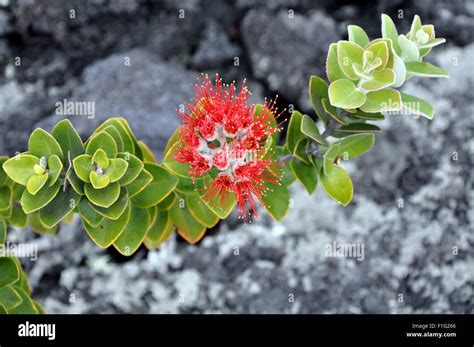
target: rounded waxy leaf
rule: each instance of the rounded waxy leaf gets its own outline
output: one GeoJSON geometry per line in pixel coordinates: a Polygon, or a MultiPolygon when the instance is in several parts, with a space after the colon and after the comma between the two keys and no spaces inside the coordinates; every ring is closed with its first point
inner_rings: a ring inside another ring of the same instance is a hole
{"type": "Polygon", "coordinates": [[[434,115],[434,109],[430,104],[423,100],[415,96],[404,93],[399,93],[401,94],[402,106],[405,109],[409,110],[412,114],[420,115],[429,119],[432,119],[434,115]]]}
{"type": "Polygon", "coordinates": [[[110,159],[110,165],[107,169],[106,172],[107,174],[110,178],[110,182],[114,182],[118,181],[123,177],[127,170],[128,166],[128,162],[123,159],[117,158],[113,159],[110,159]]]}
{"type": "Polygon", "coordinates": [[[94,154],[92,158],[92,162],[96,164],[101,168],[103,169],[107,169],[109,167],[110,163],[110,161],[108,157],[107,158],[107,153],[103,150],[102,149],[98,149],[94,154]]]}
{"type": "MultiPolygon", "coordinates": [[[[91,205],[93,209],[103,216],[109,219],[116,220],[124,213],[129,203],[128,193],[125,189],[121,189],[120,196],[114,204],[107,208],[91,205]]],[[[93,224],[92,222],[88,224],[93,224]]]]}
{"type": "Polygon", "coordinates": [[[193,217],[188,208],[184,207],[180,207],[179,202],[173,205],[170,211],[171,218],[173,223],[177,227],[177,231],[188,243],[193,244],[201,240],[204,235],[207,227],[201,224],[193,217]]]}
{"type": "Polygon", "coordinates": [[[55,155],[48,157],[48,166],[49,176],[48,185],[51,186],[57,181],[62,171],[63,167],[63,165],[59,157],[55,155]]]}
{"type": "Polygon", "coordinates": [[[21,298],[21,304],[15,307],[8,311],[9,314],[38,314],[38,312],[33,301],[31,299],[29,295],[26,291],[19,287],[15,285],[13,288],[18,294],[21,298]]]}
{"type": "Polygon", "coordinates": [[[20,295],[14,290],[12,286],[8,286],[0,288],[0,305],[1,305],[5,308],[6,312],[5,313],[17,307],[22,303],[22,299],[20,295]]]}
{"type": "Polygon", "coordinates": [[[0,211],[4,211],[10,208],[12,201],[12,195],[13,197],[12,189],[8,186],[2,186],[4,187],[0,187],[0,211]]]}
{"type": "Polygon", "coordinates": [[[361,86],[363,89],[373,91],[382,89],[394,84],[395,82],[395,74],[394,70],[386,68],[378,71],[374,71],[371,73],[372,79],[362,84],[361,86]]]}
{"type": "Polygon", "coordinates": [[[318,174],[316,168],[311,164],[293,160],[290,161],[290,166],[293,172],[297,178],[302,184],[310,195],[313,194],[317,187],[318,179],[318,174]]]}
{"type": "Polygon", "coordinates": [[[131,198],[143,191],[153,180],[153,175],[146,170],[144,168],[135,179],[129,184],[125,186],[128,192],[130,198],[131,198]]]}
{"type": "Polygon", "coordinates": [[[163,162],[163,165],[170,171],[174,174],[178,176],[186,178],[190,178],[189,173],[190,164],[178,162],[174,158],[176,153],[178,149],[182,142],[176,142],[168,151],[165,155],[163,162]]]}
{"type": "Polygon", "coordinates": [[[16,203],[12,205],[11,215],[8,219],[8,223],[17,227],[22,228],[26,226],[27,222],[27,216],[22,209],[17,203],[16,203]]]}
{"type": "Polygon", "coordinates": [[[107,208],[116,202],[119,197],[120,193],[120,186],[116,181],[115,183],[111,183],[104,188],[100,189],[96,189],[90,184],[85,184],[85,194],[90,201],[94,204],[98,206],[107,208]]]}
{"type": "Polygon", "coordinates": [[[170,237],[174,230],[174,227],[170,216],[168,211],[158,211],[155,221],[148,231],[146,237],[144,241],[145,246],[150,249],[154,249],[158,248],[160,244],[164,242],[170,237]]]}
{"type": "Polygon", "coordinates": [[[51,132],[52,136],[56,139],[60,146],[62,150],[64,158],[64,164],[67,165],[69,160],[74,158],[84,153],[84,145],[79,135],[73,126],[71,122],[67,119],[63,119],[55,125],[51,132]]]}
{"type": "Polygon", "coordinates": [[[96,129],[96,133],[106,129],[109,126],[113,126],[120,134],[123,144],[123,152],[127,152],[131,154],[135,154],[135,147],[133,139],[128,129],[120,119],[120,118],[115,117],[113,118],[109,118],[96,129]]]}
{"type": "Polygon", "coordinates": [[[375,142],[375,134],[354,134],[348,136],[341,140],[337,142],[339,149],[339,155],[345,160],[351,159],[357,157],[370,150],[375,142]]]}
{"type": "Polygon", "coordinates": [[[362,47],[366,47],[369,42],[369,38],[364,30],[360,27],[356,25],[349,25],[348,28],[348,33],[349,41],[353,42],[357,44],[362,47]]]}
{"type": "Polygon", "coordinates": [[[113,245],[122,255],[129,256],[135,253],[145,238],[149,228],[151,227],[150,222],[150,215],[147,209],[138,208],[132,204],[131,207],[131,213],[130,218],[124,230],[116,240],[113,245]]]}
{"type": "Polygon", "coordinates": [[[366,102],[366,96],[362,91],[358,90],[352,81],[346,79],[342,79],[334,82],[329,86],[329,96],[331,105],[338,107],[349,109],[358,108],[366,102]]]}
{"type": "Polygon", "coordinates": [[[384,14],[382,14],[382,32],[383,38],[386,38],[391,40],[395,51],[399,56],[401,54],[401,50],[399,45],[398,44],[398,33],[395,25],[392,20],[388,15],[384,14]]]}
{"type": "Polygon", "coordinates": [[[290,119],[287,132],[287,138],[286,145],[287,143],[287,148],[293,153],[299,140],[305,137],[304,136],[304,135],[301,131],[301,125],[303,117],[301,113],[297,111],[294,111],[290,119]]]}
{"type": "Polygon", "coordinates": [[[35,194],[45,185],[48,180],[48,175],[49,174],[45,173],[40,175],[35,175],[31,177],[30,178],[27,183],[26,187],[28,192],[33,195],[37,195],[35,194]]]}
{"type": "Polygon", "coordinates": [[[175,193],[171,193],[164,199],[159,203],[157,204],[157,208],[160,210],[169,210],[175,202],[176,200],[176,195],[175,193]]]}
{"type": "Polygon", "coordinates": [[[28,179],[37,174],[35,173],[34,166],[39,164],[40,160],[39,158],[31,154],[21,153],[16,156],[9,159],[3,163],[3,169],[10,179],[19,184],[26,186],[28,179]]]}
{"type": "Polygon", "coordinates": [[[414,61],[412,62],[408,62],[405,64],[408,72],[413,75],[423,77],[440,77],[449,78],[449,73],[445,70],[439,67],[433,65],[426,62],[418,62],[414,61]]]}
{"type": "Polygon", "coordinates": [[[67,182],[69,182],[73,188],[78,194],[83,195],[85,194],[84,189],[84,181],[83,181],[77,176],[75,171],[73,170],[69,170],[66,176],[67,182]]]}
{"type": "Polygon", "coordinates": [[[268,182],[263,183],[268,189],[262,197],[263,204],[266,210],[275,220],[280,221],[285,217],[288,211],[290,202],[290,195],[287,187],[282,184],[275,184],[268,182]]]}
{"type": "Polygon", "coordinates": [[[89,178],[92,185],[94,189],[102,189],[108,186],[110,182],[110,177],[106,174],[100,174],[96,171],[91,171],[90,174],[89,178]]]}
{"type": "Polygon", "coordinates": [[[358,80],[359,78],[355,72],[353,68],[353,63],[361,65],[363,64],[363,48],[357,44],[349,41],[339,41],[337,44],[337,54],[339,67],[346,76],[346,78],[353,80],[358,80]]]}
{"type": "Polygon", "coordinates": [[[337,107],[332,106],[329,100],[330,99],[323,99],[322,101],[325,111],[337,122],[341,124],[347,124],[347,122],[341,117],[340,116],[340,109],[335,108],[337,107]]]}
{"type": "Polygon", "coordinates": [[[58,231],[58,226],[55,227],[51,229],[52,228],[47,228],[41,221],[39,217],[39,213],[40,212],[36,211],[27,215],[27,222],[28,226],[32,229],[33,232],[43,235],[44,234],[54,234],[58,231]]]}
{"type": "Polygon", "coordinates": [[[331,82],[335,81],[339,79],[344,79],[348,77],[344,74],[344,73],[339,66],[338,60],[337,49],[337,43],[333,43],[329,46],[327,59],[326,64],[326,71],[329,81],[331,82]]]}
{"type": "Polygon", "coordinates": [[[132,198],[132,203],[138,207],[147,208],[156,205],[164,199],[171,193],[178,183],[178,179],[173,175],[170,174],[166,169],[159,165],[151,163],[145,163],[145,170],[151,174],[153,179],[146,188],[132,198]]]}
{"type": "Polygon", "coordinates": [[[381,132],[381,128],[377,126],[372,124],[366,123],[352,123],[347,125],[339,127],[337,130],[340,133],[368,133],[381,132]]]}
{"type": "Polygon", "coordinates": [[[310,79],[309,88],[309,94],[313,108],[318,117],[325,123],[328,121],[326,113],[322,104],[322,99],[328,99],[328,87],[327,83],[323,79],[318,76],[313,75],[310,79]]]}
{"type": "Polygon", "coordinates": [[[139,146],[143,154],[144,158],[143,160],[146,162],[157,163],[157,161],[150,148],[142,141],[138,141],[139,146]]]}
{"type": "Polygon", "coordinates": [[[7,234],[6,236],[7,230],[7,225],[5,220],[0,220],[0,245],[3,245],[6,241],[6,240],[7,234]]]}
{"type": "Polygon", "coordinates": [[[78,210],[83,221],[87,222],[87,224],[93,227],[97,226],[104,220],[104,216],[100,214],[97,210],[97,206],[93,207],[89,200],[85,199],[81,199],[77,207],[78,210]]]}
{"type": "Polygon", "coordinates": [[[48,158],[53,155],[57,155],[63,161],[63,155],[62,150],[59,144],[54,137],[44,130],[40,128],[34,130],[29,139],[29,153],[39,158],[44,157],[48,158]]]}
{"type": "Polygon", "coordinates": [[[0,288],[7,286],[12,284],[18,280],[20,275],[20,271],[17,264],[13,258],[9,257],[5,257],[1,256],[0,259],[0,288]]]}
{"type": "Polygon", "coordinates": [[[404,34],[400,35],[398,39],[398,43],[401,49],[400,57],[401,57],[404,62],[416,62],[419,58],[419,52],[418,48],[414,42],[410,40],[404,35],[402,35],[404,34]]]}
{"type": "Polygon", "coordinates": [[[143,162],[135,156],[129,153],[119,153],[117,158],[123,159],[129,164],[126,171],[122,177],[119,180],[120,185],[124,186],[129,184],[138,177],[142,170],[144,166],[143,162]]]}
{"type": "Polygon", "coordinates": [[[320,177],[321,184],[328,195],[333,199],[344,206],[348,205],[352,199],[353,193],[353,186],[350,177],[342,167],[335,166],[329,175],[322,174],[321,172],[320,177]]]}
{"type": "Polygon", "coordinates": [[[124,143],[120,134],[120,133],[115,126],[111,125],[109,125],[102,130],[112,136],[117,146],[118,153],[119,152],[123,152],[124,150],[124,143]]]}
{"type": "Polygon", "coordinates": [[[316,124],[315,123],[309,116],[305,115],[304,114],[302,119],[301,126],[301,132],[312,139],[313,140],[323,145],[327,145],[327,142],[320,134],[316,124]]]}
{"type": "Polygon", "coordinates": [[[393,68],[395,75],[395,81],[393,85],[393,87],[397,88],[401,86],[405,81],[406,77],[406,73],[407,73],[405,64],[403,60],[396,54],[393,54],[393,58],[394,62],[393,64],[393,68]]]}
{"type": "Polygon", "coordinates": [[[97,150],[100,149],[104,150],[106,153],[108,158],[115,158],[118,152],[116,143],[111,135],[104,131],[100,131],[91,137],[86,147],[86,154],[93,156],[97,150]]]}
{"type": "Polygon", "coordinates": [[[397,90],[391,89],[384,89],[367,93],[366,96],[367,97],[366,102],[359,109],[365,112],[374,113],[388,111],[398,111],[401,106],[401,98],[400,94],[397,90]]]}
{"type": "Polygon", "coordinates": [[[51,202],[58,193],[61,186],[59,182],[57,182],[52,186],[48,187],[48,185],[39,191],[34,195],[33,195],[26,190],[23,193],[21,199],[21,205],[25,213],[29,214],[40,209],[46,205],[51,202]]]}
{"type": "Polygon", "coordinates": [[[92,156],[90,155],[85,154],[77,157],[73,160],[73,164],[74,170],[78,178],[87,183],[90,183],[90,172],[94,169],[93,166],[92,156]]]}
{"type": "Polygon", "coordinates": [[[109,218],[104,218],[94,226],[93,226],[86,220],[85,215],[81,213],[82,222],[86,231],[91,239],[101,248],[107,248],[113,244],[123,232],[127,226],[129,222],[131,214],[131,207],[128,203],[125,210],[117,220],[107,219],[109,218]]]}
{"type": "Polygon", "coordinates": [[[190,212],[195,219],[200,223],[204,225],[209,228],[215,226],[219,220],[219,217],[212,212],[202,201],[197,193],[187,194],[185,200],[190,212]]]}
{"type": "Polygon", "coordinates": [[[4,156],[0,156],[0,186],[2,186],[7,183],[7,182],[9,178],[3,168],[3,164],[10,158],[4,156]]]}
{"type": "Polygon", "coordinates": [[[376,69],[376,70],[380,70],[386,67],[389,57],[389,50],[386,42],[384,41],[375,41],[367,46],[366,48],[366,52],[372,52],[373,54],[373,59],[379,58],[382,62],[376,69]]]}
{"type": "Polygon", "coordinates": [[[65,191],[61,189],[54,199],[44,207],[39,210],[39,217],[43,225],[50,229],[54,227],[60,223],[79,203],[81,199],[81,195],[77,194],[72,187],[68,187],[65,191]]]}

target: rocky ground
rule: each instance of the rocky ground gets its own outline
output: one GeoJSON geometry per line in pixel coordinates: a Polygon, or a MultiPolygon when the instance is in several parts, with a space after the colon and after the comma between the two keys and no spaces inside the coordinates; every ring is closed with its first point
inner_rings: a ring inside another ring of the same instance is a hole
{"type": "MultiPolygon", "coordinates": [[[[345,209],[326,197],[320,188],[311,198],[297,184],[292,187],[293,206],[284,222],[274,223],[262,210],[260,222],[249,225],[239,224],[234,215],[194,247],[174,237],[157,252],[140,251],[129,260],[95,247],[77,223],[64,227],[58,235],[36,237],[26,230],[11,231],[11,240],[38,241],[41,253],[38,261],[25,263],[36,296],[50,313],[187,313],[191,312],[276,313],[474,313],[474,254],[472,168],[474,155],[473,128],[474,46],[472,42],[474,7],[473,1],[437,1],[435,7],[428,1],[377,1],[362,7],[336,1],[321,1],[316,8],[307,0],[258,1],[248,0],[213,2],[203,0],[179,2],[167,1],[25,1],[1,0],[0,9],[0,152],[11,154],[26,147],[28,134],[35,125],[49,128],[60,118],[54,114],[54,104],[64,99],[96,102],[96,118],[76,117],[71,118],[85,136],[102,120],[112,115],[125,115],[141,138],[159,155],[167,138],[178,123],[175,110],[193,94],[192,86],[199,73],[221,73],[227,81],[248,79],[256,102],[279,93],[281,107],[290,103],[303,110],[308,110],[306,87],[309,74],[322,74],[327,45],[343,36],[348,22],[363,25],[373,37],[379,33],[379,12],[394,14],[402,8],[407,19],[416,13],[436,24],[437,36],[446,37],[451,44],[437,50],[431,59],[450,71],[451,79],[410,81],[405,90],[431,101],[438,113],[433,121],[388,115],[373,151],[347,164],[355,185],[355,200],[345,209]],[[365,244],[364,260],[325,257],[325,246],[333,242],[365,244]],[[15,66],[15,57],[21,57],[21,66],[15,66]],[[70,9],[75,9],[75,19],[69,18],[70,9]]],[[[399,21],[406,29],[408,19],[399,21]]]]}

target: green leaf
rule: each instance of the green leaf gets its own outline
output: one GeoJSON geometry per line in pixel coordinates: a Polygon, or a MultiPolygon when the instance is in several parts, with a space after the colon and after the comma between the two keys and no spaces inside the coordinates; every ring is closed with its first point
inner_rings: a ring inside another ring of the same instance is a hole
{"type": "Polygon", "coordinates": [[[174,159],[176,151],[177,151],[179,147],[179,146],[183,144],[181,142],[177,142],[169,149],[165,156],[163,161],[163,165],[174,174],[180,176],[180,177],[189,178],[189,168],[190,168],[189,164],[179,162],[174,159]]]}
{"type": "Polygon", "coordinates": [[[40,234],[54,234],[58,231],[58,226],[55,227],[51,229],[43,225],[39,217],[39,213],[40,212],[36,211],[27,215],[27,224],[29,225],[33,232],[40,234]]]}
{"type": "Polygon", "coordinates": [[[112,136],[105,131],[101,131],[92,136],[88,142],[86,149],[86,154],[93,156],[97,150],[100,149],[104,150],[107,154],[108,158],[115,158],[118,152],[117,150],[117,146],[112,136]]]}
{"type": "MultiPolygon", "coordinates": [[[[296,178],[291,170],[290,166],[289,161],[282,163],[282,177],[280,183],[286,186],[287,186],[291,185],[296,179],[296,178]]],[[[283,146],[277,146],[276,149],[276,153],[277,157],[282,157],[289,154],[289,152],[287,148],[283,146]]]]}
{"type": "Polygon", "coordinates": [[[93,188],[99,190],[104,188],[108,186],[110,182],[110,177],[106,174],[100,175],[95,171],[91,171],[89,177],[91,184],[93,188]]]}
{"type": "Polygon", "coordinates": [[[347,123],[343,118],[339,116],[340,114],[337,108],[331,105],[329,99],[324,99],[322,100],[323,106],[324,108],[327,113],[328,114],[336,121],[341,124],[347,124],[347,123]]]}
{"type": "Polygon", "coordinates": [[[344,79],[347,78],[346,76],[339,66],[338,60],[337,49],[337,43],[333,43],[329,46],[327,59],[326,64],[326,71],[329,81],[332,82],[340,79],[344,79]]]}
{"type": "MultiPolygon", "coordinates": [[[[96,244],[101,248],[107,248],[113,244],[120,236],[123,232],[128,224],[131,217],[131,206],[132,205],[128,204],[125,210],[117,220],[114,220],[102,217],[102,221],[98,222],[96,226],[92,226],[86,219],[84,214],[81,213],[82,222],[85,230],[89,236],[93,241],[96,244]]],[[[81,203],[79,206],[81,207],[81,203]]]]}
{"type": "Polygon", "coordinates": [[[3,169],[10,179],[19,184],[26,186],[29,179],[36,174],[34,170],[34,165],[38,165],[40,161],[39,158],[30,154],[21,153],[9,159],[3,163],[3,169]]]}
{"type": "Polygon", "coordinates": [[[73,160],[73,164],[74,170],[78,178],[87,183],[90,183],[90,173],[93,169],[93,165],[92,156],[90,155],[85,154],[77,157],[73,160]]]}
{"type": "Polygon", "coordinates": [[[398,55],[394,53],[393,56],[394,63],[393,64],[393,69],[395,73],[395,81],[393,85],[393,87],[397,88],[401,86],[404,82],[406,78],[406,73],[407,73],[405,64],[403,60],[398,55]]]}
{"type": "Polygon", "coordinates": [[[61,148],[59,144],[54,137],[44,130],[40,128],[34,130],[29,139],[29,153],[39,158],[43,157],[43,156],[47,158],[53,155],[57,155],[63,161],[63,153],[61,148]]]}
{"type": "Polygon", "coordinates": [[[128,193],[125,189],[121,189],[120,195],[116,202],[107,208],[91,205],[93,209],[103,216],[109,219],[116,220],[120,218],[120,217],[125,211],[129,202],[128,193]]]}
{"type": "Polygon", "coordinates": [[[361,86],[363,89],[373,91],[382,89],[387,87],[395,83],[395,75],[394,70],[385,68],[381,70],[372,72],[372,79],[362,84],[361,86]]]}
{"type": "Polygon", "coordinates": [[[9,311],[19,306],[22,302],[22,298],[11,286],[8,286],[0,288],[0,305],[1,305],[7,310],[5,311],[9,311]]]}
{"type": "Polygon", "coordinates": [[[135,154],[135,147],[133,139],[128,129],[124,124],[119,118],[113,117],[115,118],[109,118],[96,129],[96,132],[100,132],[106,128],[110,125],[114,126],[120,134],[123,144],[123,152],[127,152],[131,154],[135,154]]]}
{"type": "Polygon", "coordinates": [[[157,208],[161,210],[169,210],[175,202],[176,200],[176,194],[172,193],[171,193],[164,199],[159,203],[157,204],[157,208]]]}
{"type": "Polygon", "coordinates": [[[85,194],[84,189],[84,181],[78,178],[74,170],[71,170],[67,175],[67,180],[78,194],[83,195],[85,194]]]}
{"type": "Polygon", "coordinates": [[[27,292],[25,292],[22,288],[15,286],[12,288],[18,293],[21,298],[21,304],[8,311],[9,314],[36,314],[38,313],[33,302],[29,296],[27,292]]]}
{"type": "Polygon", "coordinates": [[[27,190],[24,191],[21,198],[21,205],[25,213],[28,214],[38,210],[45,206],[53,200],[58,193],[61,186],[59,182],[57,182],[52,186],[43,188],[35,195],[30,194],[27,190]]]}
{"type": "Polygon", "coordinates": [[[398,39],[398,43],[401,49],[401,53],[400,56],[404,62],[416,62],[419,58],[419,52],[418,48],[414,42],[408,39],[405,35],[401,34],[398,39]]]}
{"type": "Polygon", "coordinates": [[[348,28],[348,33],[349,41],[350,41],[357,44],[362,47],[364,47],[370,42],[369,38],[366,33],[361,27],[354,25],[349,25],[348,28]]]}
{"type": "Polygon", "coordinates": [[[264,206],[266,210],[275,220],[280,221],[284,218],[288,211],[290,202],[290,195],[288,189],[285,185],[279,184],[275,184],[265,181],[264,184],[268,190],[263,194],[261,198],[264,206]]]}
{"type": "Polygon", "coordinates": [[[115,126],[111,125],[109,125],[102,130],[112,136],[117,146],[117,151],[119,152],[123,152],[124,150],[124,144],[121,136],[119,132],[115,126]]]}
{"type": "Polygon", "coordinates": [[[375,141],[375,134],[354,134],[348,136],[341,140],[337,142],[339,149],[339,155],[345,160],[351,159],[359,156],[371,149],[375,141]]]}
{"type": "Polygon", "coordinates": [[[316,168],[311,164],[293,160],[290,161],[290,166],[293,172],[297,178],[305,188],[310,195],[313,194],[317,187],[318,179],[318,174],[316,168]]]}
{"type": "Polygon", "coordinates": [[[226,219],[233,209],[236,203],[235,194],[228,191],[224,196],[216,194],[210,201],[206,194],[208,185],[212,184],[211,183],[211,178],[206,176],[206,179],[196,180],[196,190],[200,195],[201,198],[204,203],[210,209],[221,219],[226,219]]]}
{"type": "Polygon", "coordinates": [[[331,105],[333,106],[350,109],[359,107],[365,103],[366,99],[366,95],[362,92],[358,90],[352,81],[346,79],[342,79],[334,82],[329,86],[329,97],[331,105]]]}
{"type": "Polygon", "coordinates": [[[63,165],[59,157],[55,155],[48,157],[48,162],[49,178],[48,185],[51,186],[57,181],[62,171],[63,167],[63,165]]]}
{"type": "Polygon", "coordinates": [[[152,174],[145,169],[143,169],[137,177],[129,184],[124,187],[128,190],[129,198],[131,198],[143,191],[153,180],[153,178],[152,174]]]}
{"type": "Polygon", "coordinates": [[[181,208],[179,202],[173,205],[170,211],[170,215],[173,223],[177,227],[177,231],[188,243],[193,244],[199,241],[204,235],[206,230],[206,226],[202,225],[195,219],[187,208],[181,208]]]}
{"type": "Polygon", "coordinates": [[[77,207],[82,219],[84,225],[84,220],[88,225],[92,227],[96,227],[104,220],[104,216],[99,213],[96,208],[99,208],[97,207],[94,208],[90,202],[86,199],[81,199],[77,207]]]}
{"type": "Polygon", "coordinates": [[[9,209],[12,202],[12,191],[10,187],[8,186],[2,186],[4,187],[0,187],[0,210],[3,211],[9,209]]]}
{"type": "Polygon", "coordinates": [[[384,115],[381,113],[367,113],[360,110],[357,110],[357,112],[353,114],[351,114],[351,117],[353,117],[365,120],[371,120],[380,121],[385,119],[384,115]]]}
{"type": "Polygon", "coordinates": [[[139,146],[143,154],[144,158],[144,162],[158,163],[151,149],[142,141],[138,141],[139,146]]]}
{"type": "Polygon", "coordinates": [[[48,228],[52,228],[58,224],[78,205],[81,199],[81,195],[77,194],[71,186],[64,191],[62,189],[51,202],[43,208],[39,210],[39,217],[42,224],[48,228]]]}
{"type": "Polygon", "coordinates": [[[219,217],[212,212],[202,201],[197,192],[192,194],[187,194],[185,200],[190,212],[195,219],[200,223],[204,225],[209,228],[215,226],[219,220],[219,217]]]}
{"type": "Polygon", "coordinates": [[[402,107],[408,110],[414,114],[420,115],[429,119],[432,119],[434,115],[434,109],[430,104],[423,100],[415,96],[404,93],[401,93],[402,107]]]}
{"type": "Polygon", "coordinates": [[[17,264],[12,257],[6,257],[2,256],[0,259],[0,288],[7,286],[12,284],[18,280],[20,275],[20,270],[17,264]]]}
{"type": "Polygon", "coordinates": [[[145,237],[150,226],[150,217],[149,213],[147,209],[138,208],[132,204],[131,207],[131,212],[130,219],[128,223],[123,231],[113,245],[122,255],[129,256],[136,252],[136,251],[142,243],[145,237]]]}
{"type": "Polygon", "coordinates": [[[98,149],[94,154],[92,157],[92,162],[96,164],[101,168],[103,169],[107,169],[109,167],[110,163],[110,161],[108,157],[107,158],[107,153],[103,150],[102,149],[98,149]]]}
{"type": "Polygon", "coordinates": [[[305,115],[304,114],[301,123],[301,132],[312,139],[313,140],[323,145],[327,146],[327,142],[320,134],[316,124],[315,123],[309,116],[305,115]]]}
{"type": "Polygon", "coordinates": [[[0,186],[2,186],[6,184],[8,180],[9,179],[7,174],[6,173],[3,168],[3,165],[9,158],[5,156],[0,156],[0,186]]]}
{"type": "Polygon", "coordinates": [[[63,161],[64,165],[68,165],[68,153],[70,153],[70,158],[73,159],[78,156],[85,152],[84,145],[79,135],[73,126],[71,122],[67,119],[63,119],[55,125],[51,132],[53,137],[57,140],[62,150],[64,156],[63,161]]]}
{"type": "Polygon", "coordinates": [[[366,102],[361,106],[360,105],[360,110],[371,113],[375,113],[387,111],[399,111],[401,104],[401,98],[400,94],[397,90],[391,89],[384,89],[381,90],[370,92],[366,94],[367,98],[366,102]]]}
{"type": "Polygon", "coordinates": [[[352,199],[353,193],[353,186],[350,177],[342,167],[335,166],[329,175],[320,174],[320,178],[321,184],[328,195],[337,202],[345,206],[349,204],[352,199]]]}
{"type": "Polygon", "coordinates": [[[178,183],[178,179],[169,173],[166,169],[159,165],[151,163],[145,163],[145,169],[152,175],[153,179],[144,190],[139,193],[132,198],[132,203],[138,207],[147,208],[156,205],[164,199],[171,193],[178,183]]]}
{"type": "Polygon", "coordinates": [[[41,175],[35,175],[31,177],[30,178],[27,183],[26,187],[28,192],[32,195],[36,195],[39,190],[45,185],[48,180],[48,175],[49,174],[45,173],[41,175]]]}
{"type": "MultiPolygon", "coordinates": [[[[168,211],[158,211],[157,216],[154,223],[150,228],[147,233],[146,239],[149,239],[153,244],[153,248],[155,248],[164,241],[164,239],[171,229],[172,232],[173,228],[173,225],[168,211]]],[[[148,248],[148,244],[146,241],[145,244],[148,248]]]]}
{"type": "Polygon", "coordinates": [[[413,75],[423,77],[442,77],[449,78],[449,73],[445,70],[439,67],[433,65],[426,62],[408,62],[404,65],[406,65],[407,71],[413,75]]]}
{"type": "Polygon", "coordinates": [[[321,78],[317,76],[313,75],[310,77],[309,88],[309,94],[312,105],[315,112],[320,119],[326,124],[328,120],[326,114],[326,113],[322,104],[322,99],[328,98],[328,86],[326,82],[321,78]]]}
{"type": "Polygon", "coordinates": [[[399,56],[401,54],[401,50],[399,45],[398,42],[398,33],[395,25],[392,20],[388,15],[384,14],[382,14],[382,32],[383,38],[386,38],[391,40],[395,51],[399,56]]]}
{"type": "Polygon", "coordinates": [[[135,156],[129,153],[119,153],[117,158],[123,159],[129,164],[125,173],[119,180],[120,185],[124,186],[129,184],[137,178],[141,172],[144,166],[143,162],[135,156]]]}
{"type": "Polygon", "coordinates": [[[366,47],[366,51],[372,52],[373,54],[374,59],[379,58],[382,60],[382,64],[379,65],[376,69],[376,70],[380,70],[386,67],[389,57],[389,50],[386,42],[384,41],[375,41],[370,44],[366,47]]]}
{"type": "Polygon", "coordinates": [[[295,149],[294,154],[296,157],[306,163],[308,163],[309,162],[309,158],[306,152],[306,147],[308,143],[308,139],[302,139],[298,141],[298,142],[295,149]]]}
{"type": "Polygon", "coordinates": [[[102,189],[96,189],[90,184],[85,184],[85,194],[90,201],[94,204],[98,206],[107,208],[111,206],[112,204],[116,202],[119,197],[120,193],[120,186],[116,181],[115,183],[111,183],[106,187],[102,189]]]}
{"type": "Polygon", "coordinates": [[[303,133],[301,131],[301,125],[302,119],[303,117],[301,113],[297,111],[294,111],[290,119],[287,132],[287,139],[286,143],[288,148],[290,152],[294,152],[296,145],[300,139],[304,137],[303,133]]]}
{"type": "Polygon", "coordinates": [[[2,245],[6,242],[7,232],[7,225],[5,221],[6,220],[0,220],[0,245],[2,245]]]}
{"type": "Polygon", "coordinates": [[[107,174],[110,178],[110,182],[115,182],[119,180],[123,177],[127,170],[128,166],[128,162],[123,159],[117,158],[113,159],[110,159],[110,165],[107,169],[106,172],[107,174]]]}
{"type": "Polygon", "coordinates": [[[38,314],[44,314],[46,313],[44,308],[38,301],[32,300],[33,304],[34,307],[38,314]]]}
{"type": "Polygon", "coordinates": [[[416,37],[415,36],[416,32],[422,28],[422,25],[420,17],[417,15],[415,15],[412,22],[409,34],[408,34],[412,39],[416,37]]]}
{"type": "Polygon", "coordinates": [[[372,124],[366,123],[352,123],[347,125],[339,127],[337,130],[338,132],[349,133],[366,133],[381,132],[381,128],[377,126],[372,124]]]}
{"type": "Polygon", "coordinates": [[[339,41],[337,44],[337,54],[339,67],[346,76],[348,78],[352,80],[357,80],[359,79],[353,68],[353,63],[361,65],[363,64],[363,48],[355,43],[348,41],[339,41]]]}
{"type": "Polygon", "coordinates": [[[11,215],[8,220],[8,223],[17,227],[22,228],[26,226],[27,222],[27,216],[22,209],[17,203],[14,203],[12,207],[11,215]]]}

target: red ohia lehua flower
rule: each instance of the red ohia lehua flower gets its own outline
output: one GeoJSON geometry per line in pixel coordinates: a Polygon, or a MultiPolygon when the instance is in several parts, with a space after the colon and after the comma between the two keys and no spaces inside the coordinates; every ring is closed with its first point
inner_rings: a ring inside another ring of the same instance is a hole
{"type": "Polygon", "coordinates": [[[280,115],[276,115],[275,102],[265,103],[259,113],[254,112],[255,106],[248,103],[250,93],[246,86],[244,81],[239,92],[234,83],[228,85],[223,83],[216,73],[215,87],[206,74],[195,87],[196,95],[191,104],[187,105],[188,110],[180,113],[182,120],[180,133],[181,141],[176,151],[175,159],[180,162],[189,164],[189,174],[194,179],[210,174],[212,181],[204,186],[202,196],[208,202],[223,204],[229,199],[229,194],[234,193],[237,201],[239,217],[245,219],[251,216],[251,210],[258,219],[256,212],[256,199],[263,203],[262,197],[268,190],[266,183],[280,184],[281,174],[280,164],[276,162],[273,153],[269,153],[265,145],[269,136],[280,130],[274,120],[280,115]]]}

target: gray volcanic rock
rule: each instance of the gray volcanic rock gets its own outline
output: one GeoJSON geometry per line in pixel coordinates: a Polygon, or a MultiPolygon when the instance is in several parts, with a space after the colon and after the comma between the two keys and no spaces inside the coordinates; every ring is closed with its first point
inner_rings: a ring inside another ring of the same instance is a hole
{"type": "Polygon", "coordinates": [[[255,76],[266,82],[272,91],[277,91],[291,102],[299,105],[306,110],[310,108],[307,89],[309,76],[313,74],[325,75],[325,60],[329,44],[338,40],[336,25],[333,19],[329,17],[322,12],[316,11],[304,16],[297,13],[292,14],[287,11],[282,10],[275,14],[267,9],[250,10],[242,22],[242,34],[246,48],[250,57],[251,65],[255,76]]]}
{"type": "MultiPolygon", "coordinates": [[[[472,135],[472,86],[474,82],[470,66],[474,58],[474,44],[463,48],[450,48],[433,55],[437,63],[450,71],[451,79],[432,79],[425,87],[415,79],[409,82],[405,90],[431,101],[438,113],[431,122],[404,116],[388,116],[384,124],[385,132],[378,136],[374,149],[356,160],[343,164],[353,177],[356,199],[347,207],[342,207],[327,197],[320,187],[315,195],[309,197],[298,184],[291,187],[293,206],[282,223],[273,222],[262,209],[260,222],[232,227],[224,221],[217,233],[207,236],[199,245],[191,246],[181,243],[174,237],[159,250],[147,253],[142,249],[126,263],[117,263],[104,251],[98,250],[77,226],[67,227],[56,236],[38,238],[43,254],[36,263],[27,263],[36,298],[43,302],[49,313],[110,313],[114,312],[153,313],[198,313],[202,312],[263,313],[474,313],[474,245],[472,203],[472,160],[474,153],[472,135]],[[334,242],[365,245],[362,259],[327,257],[327,246],[334,242]],[[458,57],[458,65],[452,65],[453,57],[458,57]]],[[[20,232],[11,234],[11,238],[32,237],[20,232]]]]}

